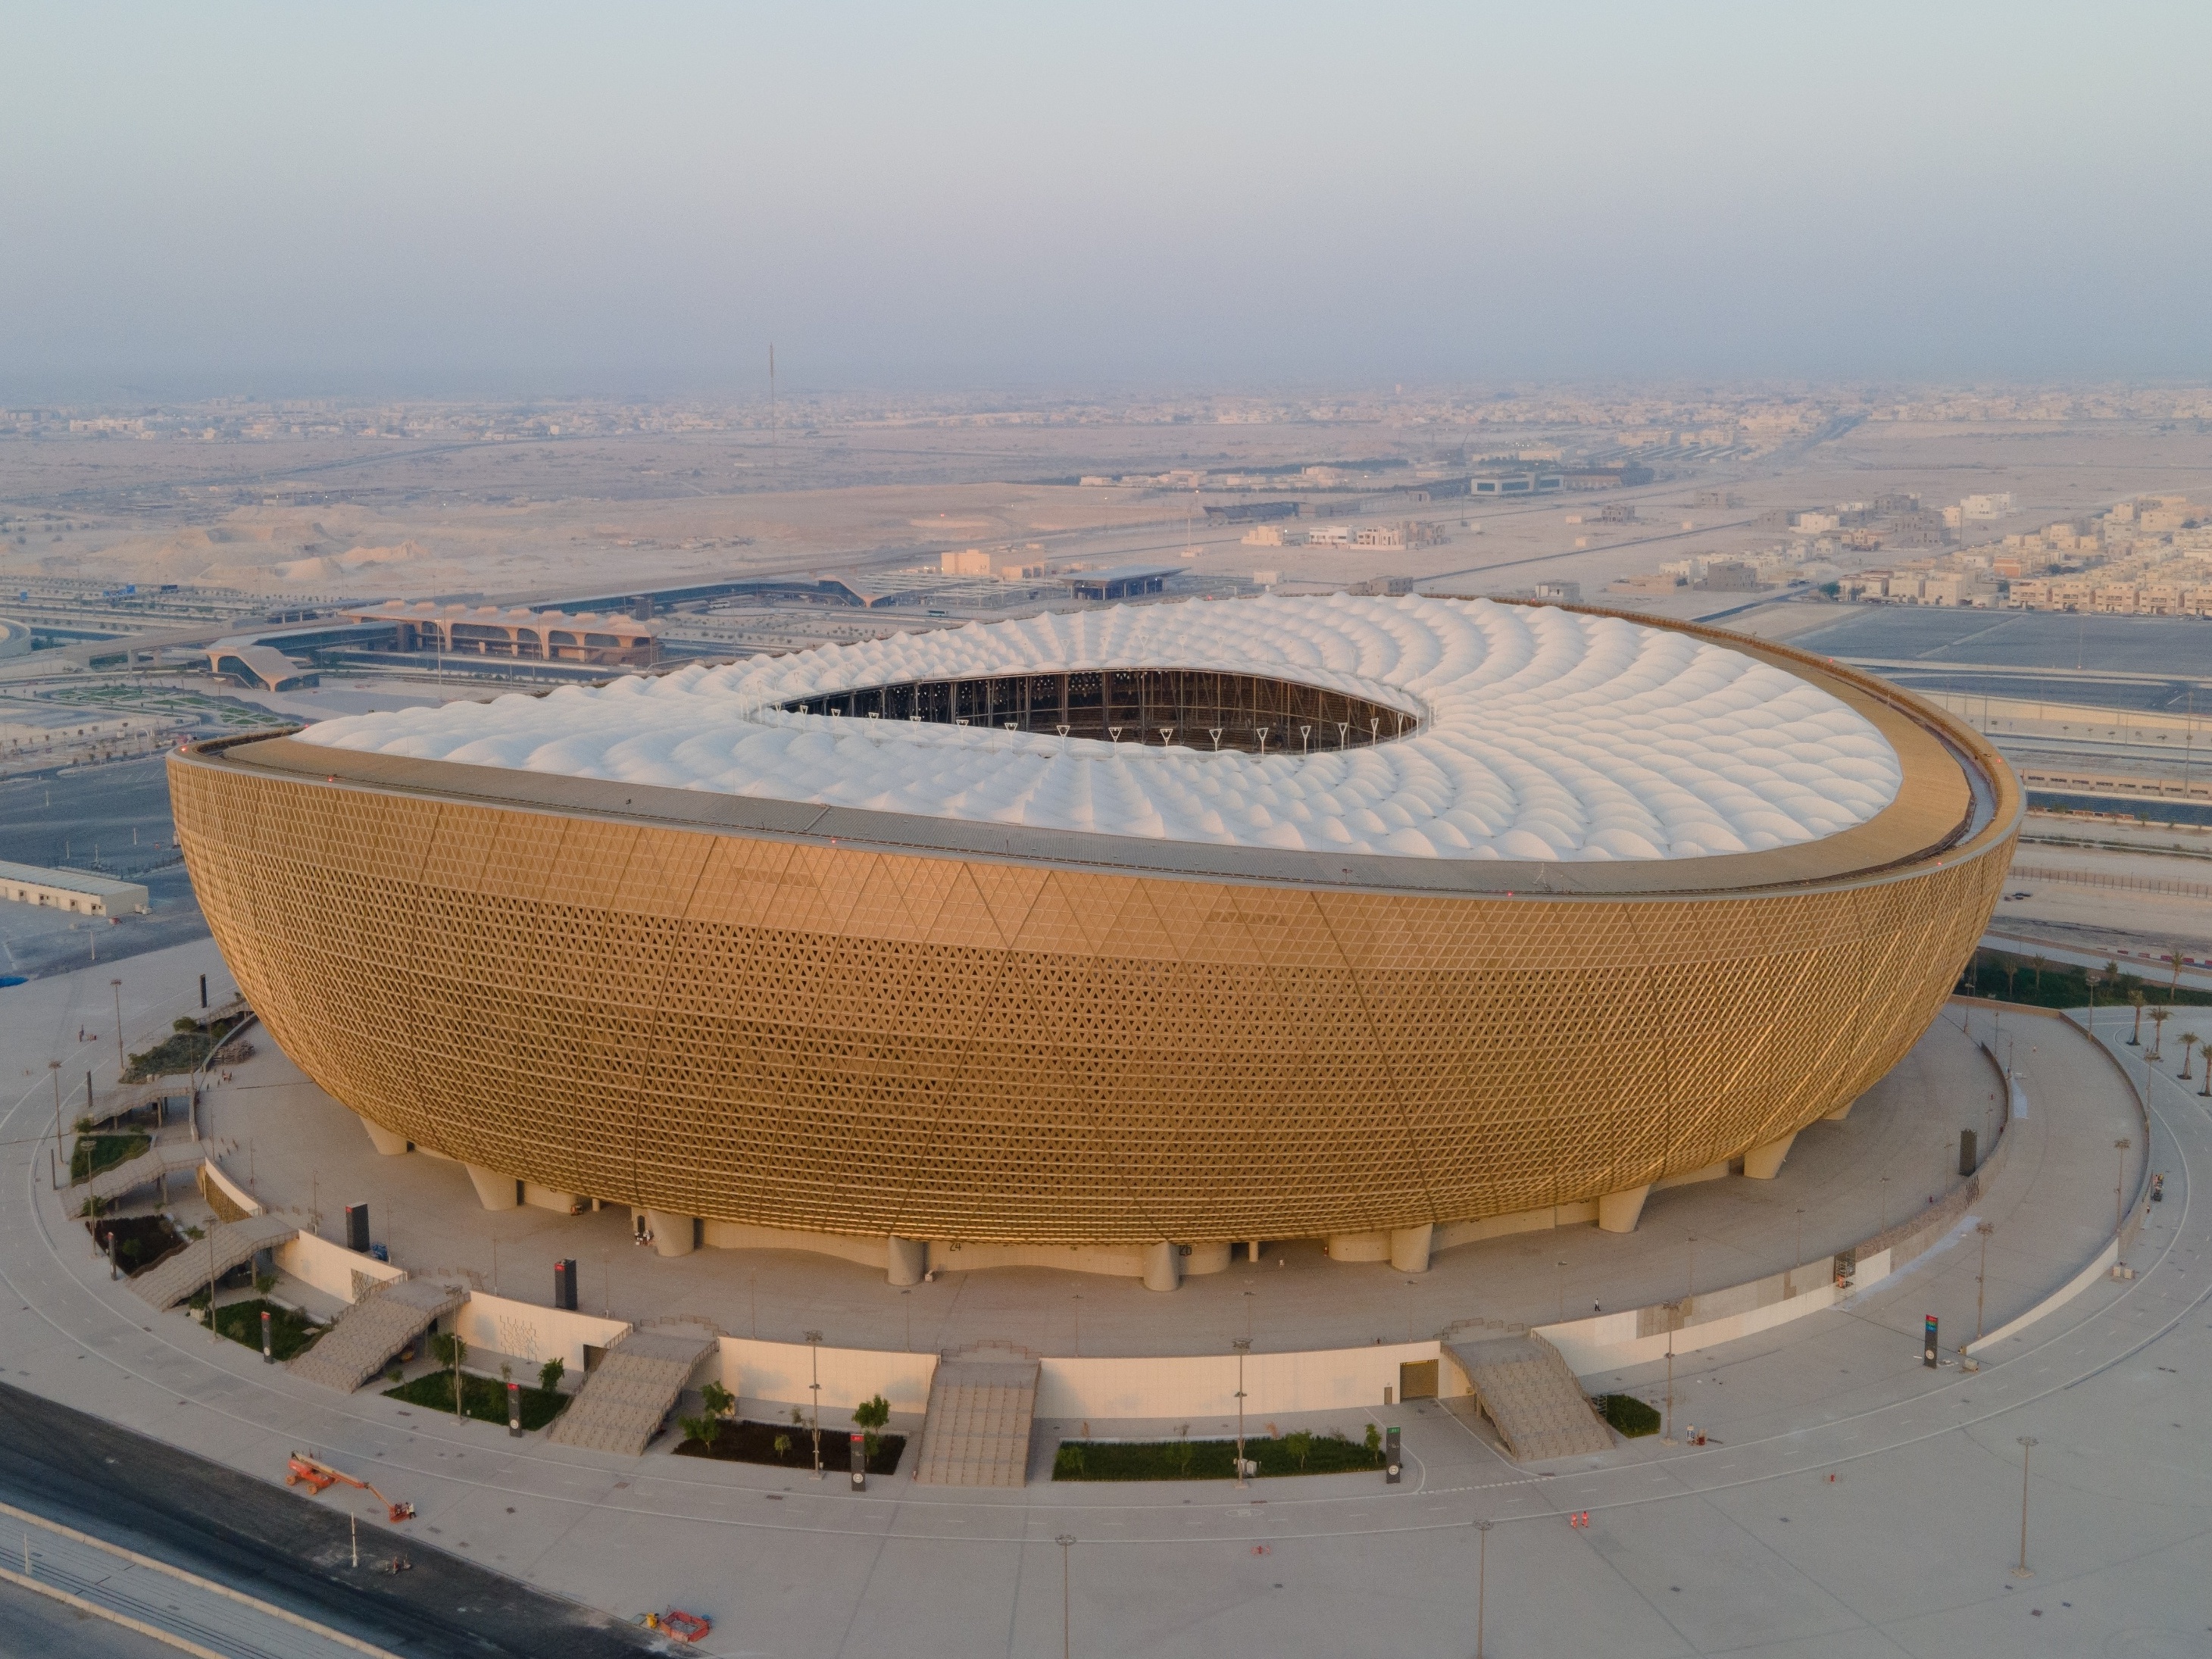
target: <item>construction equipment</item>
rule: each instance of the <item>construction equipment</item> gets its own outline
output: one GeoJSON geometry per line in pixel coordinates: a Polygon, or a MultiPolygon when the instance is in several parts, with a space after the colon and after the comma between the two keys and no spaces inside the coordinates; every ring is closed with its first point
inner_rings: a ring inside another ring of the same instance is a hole
{"type": "Polygon", "coordinates": [[[687,1643],[695,1643],[702,1639],[712,1629],[711,1620],[677,1608],[658,1616],[655,1626],[664,1633],[687,1643]]]}
{"type": "Polygon", "coordinates": [[[306,1483],[318,1497],[333,1484],[341,1484],[363,1490],[386,1505],[390,1522],[395,1524],[416,1517],[416,1508],[411,1503],[392,1501],[369,1483],[345,1474],[333,1467],[295,1450],[289,1455],[286,1481],[287,1486],[306,1483]]]}

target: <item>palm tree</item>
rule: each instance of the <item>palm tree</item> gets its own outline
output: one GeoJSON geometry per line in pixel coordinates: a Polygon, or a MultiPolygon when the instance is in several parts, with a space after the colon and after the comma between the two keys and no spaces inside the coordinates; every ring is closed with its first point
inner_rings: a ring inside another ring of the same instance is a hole
{"type": "Polygon", "coordinates": [[[2130,1046],[2139,1046],[2141,1025],[2146,998],[2140,989],[2129,991],[2129,999],[2136,1009],[2133,1031],[2129,1040],[2130,1046]]]}
{"type": "Polygon", "coordinates": [[[2179,1076],[2185,1081],[2191,1075],[2192,1050],[2199,1040],[2193,1032],[2183,1034],[2182,1040],[2185,1055],[2184,1067],[2179,1076]]]}
{"type": "Polygon", "coordinates": [[[2160,1059],[2163,1025],[2172,1015],[2172,1009],[2163,1006],[2159,1006],[2149,1009],[2149,1017],[2154,1024],[2154,1032],[2153,1048],[2148,1058],[2153,1060],[2160,1059]]]}
{"type": "Polygon", "coordinates": [[[2040,972],[2046,964],[2046,959],[2039,956],[2032,959],[2032,966],[2034,975],[2034,983],[2036,990],[2039,994],[2040,972]]]}

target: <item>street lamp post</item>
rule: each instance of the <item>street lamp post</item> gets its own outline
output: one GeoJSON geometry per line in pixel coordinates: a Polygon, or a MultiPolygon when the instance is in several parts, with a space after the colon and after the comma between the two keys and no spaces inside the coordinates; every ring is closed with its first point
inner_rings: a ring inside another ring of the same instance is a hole
{"type": "Polygon", "coordinates": [[[1484,1632],[1486,1595],[1486,1549],[1487,1534],[1495,1522],[1486,1519],[1474,1522],[1479,1539],[1477,1643],[1474,1659],[1484,1659],[1485,1642],[1484,1632]]]}
{"type": "Polygon", "coordinates": [[[1238,1372],[1236,1398],[1237,1402],[1237,1484],[1240,1489],[1247,1486],[1245,1465],[1245,1358],[1250,1348],[1252,1338],[1232,1339],[1232,1345],[1237,1351],[1238,1372]]]}
{"type": "Polygon", "coordinates": [[[112,978],[110,982],[114,1007],[118,1060],[118,1084],[123,1076],[126,1063],[124,1049],[123,1030],[119,1006],[119,989],[121,982],[119,978],[112,978]]]}
{"type": "Polygon", "coordinates": [[[823,1334],[819,1330],[806,1330],[805,1339],[809,1345],[812,1377],[810,1386],[811,1397],[811,1452],[815,1479],[823,1478],[823,1469],[820,1451],[818,1353],[823,1334]]]}
{"type": "Polygon", "coordinates": [[[1668,1320],[1668,1345],[1666,1353],[1666,1376],[1665,1413],[1662,1421],[1662,1444],[1671,1445],[1675,1443],[1672,1432],[1674,1337],[1679,1322],[1680,1303],[1671,1302],[1660,1304],[1668,1320]]]}
{"type": "Polygon", "coordinates": [[[2020,1560],[2013,1573],[2015,1577],[2025,1578],[2033,1575],[2027,1562],[2027,1540],[2029,1462],[2033,1449],[2039,1443],[2036,1437],[2030,1436],[2018,1437],[2018,1443],[2023,1451],[2023,1475],[2020,1560]]]}
{"type": "Polygon", "coordinates": [[[1072,1613],[1070,1561],[1072,1547],[1077,1540],[1073,1534],[1061,1534],[1054,1539],[1063,1553],[1063,1659],[1072,1659],[1072,1613]]]}
{"type": "Polygon", "coordinates": [[[2131,1137],[2120,1137],[2113,1142],[2116,1156],[2116,1176],[2115,1193],[2116,1217],[2115,1237],[2116,1264],[2124,1265],[2124,1248],[2120,1241],[2124,1220],[2124,1176],[2125,1154],[2131,1146],[2131,1137]]]}
{"type": "Polygon", "coordinates": [[[54,1095],[55,1114],[54,1149],[50,1157],[50,1178],[54,1189],[58,1191],[61,1184],[58,1179],[58,1152],[62,1144],[62,1108],[58,1076],[61,1062],[58,1060],[50,1060],[49,1065],[54,1095]]]}
{"type": "Polygon", "coordinates": [[[1976,1231],[1980,1241],[1980,1265],[1978,1271],[1977,1318],[1976,1340],[1978,1343],[1983,1334],[1987,1247],[1989,1239],[1994,1231],[1993,1224],[1986,1220],[1977,1222],[1976,1231]]]}

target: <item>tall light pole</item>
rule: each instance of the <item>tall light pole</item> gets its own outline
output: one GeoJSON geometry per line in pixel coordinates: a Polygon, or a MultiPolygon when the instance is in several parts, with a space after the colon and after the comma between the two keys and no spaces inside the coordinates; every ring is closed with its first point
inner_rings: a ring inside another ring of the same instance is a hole
{"type": "Polygon", "coordinates": [[[1668,1345],[1666,1353],[1666,1375],[1665,1413],[1662,1422],[1662,1444],[1671,1445],[1676,1443],[1672,1435],[1671,1422],[1674,1401],[1672,1377],[1675,1330],[1679,1322],[1680,1306],[1680,1303],[1665,1303],[1661,1305],[1668,1319],[1668,1345]]]}
{"type": "Polygon", "coordinates": [[[55,1129],[54,1149],[50,1157],[50,1178],[54,1189],[58,1191],[60,1186],[58,1171],[58,1152],[62,1143],[62,1108],[58,1076],[61,1062],[58,1060],[50,1060],[49,1065],[55,1103],[55,1129]]]}
{"type": "Polygon", "coordinates": [[[1486,1597],[1486,1548],[1487,1534],[1494,1522],[1487,1519],[1474,1522],[1479,1540],[1477,1644],[1474,1659],[1484,1659],[1484,1630],[1486,1597]]]}
{"type": "Polygon", "coordinates": [[[1237,1486],[1241,1489],[1247,1486],[1245,1468],[1245,1360],[1250,1348],[1252,1338],[1232,1339],[1232,1345],[1237,1351],[1238,1372],[1236,1398],[1237,1402],[1237,1486]]]}
{"type": "Polygon", "coordinates": [[[119,1005],[120,978],[112,978],[110,982],[114,1007],[118,1060],[118,1084],[121,1082],[126,1065],[126,1060],[124,1051],[124,1041],[119,1005]]]}
{"type": "Polygon", "coordinates": [[[1993,1224],[1986,1220],[1977,1222],[1976,1231],[1980,1241],[1980,1266],[1978,1272],[1977,1316],[1976,1342],[1979,1341],[1983,1334],[1987,1249],[1989,1238],[1994,1232],[1993,1224]]]}
{"type": "Polygon", "coordinates": [[[811,1384],[812,1423],[811,1429],[813,1472],[817,1480],[823,1478],[823,1469],[821,1457],[818,1409],[820,1389],[818,1375],[818,1346],[823,1338],[820,1330],[806,1330],[805,1339],[809,1345],[812,1377],[811,1384]]]}
{"type": "Polygon", "coordinates": [[[1070,1561],[1072,1547],[1077,1540],[1073,1534],[1061,1534],[1054,1539],[1063,1553],[1063,1659],[1071,1659],[1072,1653],[1071,1577],[1070,1561]]]}
{"type": "Polygon", "coordinates": [[[2023,1475],[2020,1561],[2013,1571],[2014,1577],[2026,1578],[2033,1575],[2027,1562],[2027,1539],[2029,1460],[2033,1449],[2039,1443],[2034,1436],[2018,1437],[2018,1442],[2023,1451],[2023,1475]]]}
{"type": "Polygon", "coordinates": [[[2116,1218],[2115,1237],[2116,1265],[2123,1265],[2124,1249],[2120,1240],[2124,1219],[2124,1175],[2125,1154],[2131,1146],[2131,1137],[2120,1137],[2113,1142],[2116,1153],[2116,1177],[2115,1192],[2116,1218]]]}

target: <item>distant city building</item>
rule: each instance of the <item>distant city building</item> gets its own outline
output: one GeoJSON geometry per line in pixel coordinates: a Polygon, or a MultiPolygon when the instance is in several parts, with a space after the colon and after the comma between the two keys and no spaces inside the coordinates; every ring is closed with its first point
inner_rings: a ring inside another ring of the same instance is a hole
{"type": "Polygon", "coordinates": [[[940,554],[940,568],[943,574],[969,576],[987,576],[992,573],[991,555],[981,549],[969,549],[957,551],[947,550],[940,554]]]}
{"type": "Polygon", "coordinates": [[[143,885],[106,878],[79,871],[0,862],[0,899],[83,915],[108,916],[149,912],[149,893],[143,885]]]}
{"type": "Polygon", "coordinates": [[[1468,493],[1474,496],[1505,496],[1555,493],[1564,488],[1563,475],[1556,471],[1540,469],[1478,471],[1468,480],[1468,493]]]}
{"type": "Polygon", "coordinates": [[[1582,594],[1581,583],[1568,579],[1538,582],[1534,588],[1534,597],[1540,601],[1564,605],[1579,604],[1582,594]]]}
{"type": "Polygon", "coordinates": [[[1624,464],[1565,469],[1560,475],[1561,487],[1570,490],[1585,490],[1639,486],[1653,483],[1656,475],[1650,467],[1638,464],[1624,464]]]}
{"type": "Polygon", "coordinates": [[[344,611],[341,614],[349,623],[392,624],[397,636],[394,648],[404,653],[434,651],[448,654],[577,663],[611,666],[650,666],[659,660],[659,625],[618,615],[439,605],[425,602],[344,611]]]}
{"type": "Polygon", "coordinates": [[[1132,564],[1071,574],[1068,579],[1073,596],[1079,600],[1109,601],[1161,593],[1167,578],[1178,573],[1181,566],[1132,564]]]}

